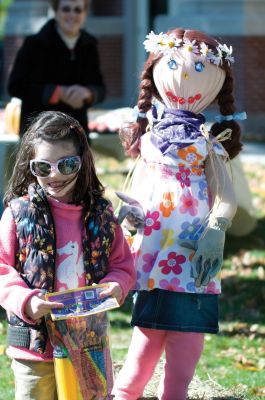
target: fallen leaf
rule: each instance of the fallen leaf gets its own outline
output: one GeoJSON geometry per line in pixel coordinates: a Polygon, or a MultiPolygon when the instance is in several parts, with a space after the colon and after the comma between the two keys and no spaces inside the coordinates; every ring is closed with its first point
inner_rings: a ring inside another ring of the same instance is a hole
{"type": "Polygon", "coordinates": [[[236,364],[236,368],[243,370],[251,371],[256,372],[260,371],[261,370],[257,367],[253,366],[245,365],[238,363],[236,364]]]}
{"type": "Polygon", "coordinates": [[[261,386],[263,387],[256,387],[252,389],[253,394],[260,396],[265,396],[265,386],[261,386]]]}

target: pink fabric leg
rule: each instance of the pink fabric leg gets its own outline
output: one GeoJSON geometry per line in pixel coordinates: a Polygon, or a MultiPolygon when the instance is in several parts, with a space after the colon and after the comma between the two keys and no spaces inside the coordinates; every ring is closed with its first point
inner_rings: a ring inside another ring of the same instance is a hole
{"type": "Polygon", "coordinates": [[[135,327],[134,330],[126,361],[115,382],[113,392],[115,395],[115,400],[135,400],[142,395],[145,386],[151,378],[157,363],[164,349],[166,336],[166,331],[162,330],[157,330],[135,327]]]}
{"type": "Polygon", "coordinates": [[[193,377],[196,366],[200,358],[203,348],[204,334],[200,333],[176,332],[168,331],[166,340],[165,349],[166,359],[164,371],[164,375],[161,380],[159,387],[159,400],[186,400],[187,397],[188,387],[193,377]]]}

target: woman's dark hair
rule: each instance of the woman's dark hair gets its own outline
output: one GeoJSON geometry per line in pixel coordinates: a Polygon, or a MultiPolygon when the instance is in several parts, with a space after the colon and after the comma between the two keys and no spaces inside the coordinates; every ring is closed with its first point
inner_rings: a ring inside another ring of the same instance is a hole
{"type": "Polygon", "coordinates": [[[18,152],[12,176],[9,182],[4,198],[5,206],[13,198],[27,194],[29,184],[33,183],[37,183],[37,178],[30,172],[30,160],[34,158],[35,148],[42,141],[46,141],[50,143],[60,143],[60,141],[69,141],[73,143],[82,161],[82,164],[77,179],[73,196],[73,203],[77,205],[83,202],[88,209],[97,198],[102,196],[105,189],[97,177],[94,162],[93,156],[88,143],[85,132],[77,120],[61,112],[47,111],[40,114],[34,118],[22,139],[18,152]]]}
{"type": "MultiPolygon", "coordinates": [[[[53,10],[56,11],[58,10],[59,6],[61,0],[50,0],[50,3],[53,10]]],[[[86,10],[88,10],[89,6],[90,0],[84,0],[85,11],[86,10]]],[[[70,1],[74,1],[76,0],[72,0],[70,1]]]]}
{"type": "MultiPolygon", "coordinates": [[[[155,55],[151,52],[148,58],[144,65],[140,80],[140,87],[137,105],[140,112],[145,113],[151,109],[153,96],[159,100],[162,101],[155,85],[153,77],[153,68],[155,64],[162,56],[161,54],[155,55]]],[[[140,138],[146,131],[148,120],[147,118],[138,118],[136,123],[128,124],[121,128],[119,133],[125,152],[135,158],[139,153],[139,148],[140,138]]],[[[234,114],[235,110],[233,91],[233,80],[232,71],[227,61],[223,60],[220,66],[226,73],[225,81],[216,99],[218,102],[221,115],[227,115],[234,114]]],[[[231,128],[232,132],[231,139],[223,142],[222,143],[232,160],[240,151],[242,147],[240,139],[240,126],[233,120],[231,121],[224,121],[220,123],[214,123],[211,129],[211,133],[216,136],[227,128],[231,128]]],[[[216,48],[219,43],[216,39],[200,31],[194,30],[185,30],[181,28],[177,28],[168,32],[168,34],[174,34],[175,38],[194,40],[198,42],[204,42],[211,49],[216,51],[216,48]]]]}

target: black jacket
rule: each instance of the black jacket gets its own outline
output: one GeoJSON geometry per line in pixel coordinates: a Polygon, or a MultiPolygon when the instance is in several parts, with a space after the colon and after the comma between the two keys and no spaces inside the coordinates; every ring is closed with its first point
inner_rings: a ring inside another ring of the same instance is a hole
{"type": "Polygon", "coordinates": [[[69,114],[78,120],[87,132],[88,128],[87,112],[88,104],[79,109],[74,109],[62,102],[55,104],[49,104],[49,100],[53,92],[57,85],[70,85],[77,84],[85,86],[91,89],[94,95],[94,100],[93,104],[103,101],[105,97],[105,87],[100,69],[96,38],[82,30],[80,36],[73,50],[69,50],[58,33],[56,27],[56,21],[53,19],[46,23],[40,31],[36,34],[26,37],[22,46],[18,52],[8,82],[8,91],[11,96],[22,99],[20,134],[23,134],[29,118],[38,114],[39,112],[47,110],[58,110],[69,114]]]}

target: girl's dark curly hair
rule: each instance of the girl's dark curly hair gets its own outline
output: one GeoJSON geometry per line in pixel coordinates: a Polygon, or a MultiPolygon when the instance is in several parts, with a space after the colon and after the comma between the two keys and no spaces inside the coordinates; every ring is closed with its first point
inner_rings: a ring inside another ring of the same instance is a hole
{"type": "MultiPolygon", "coordinates": [[[[162,101],[154,82],[153,75],[153,69],[154,65],[162,56],[161,54],[155,55],[152,52],[145,63],[141,74],[139,94],[137,104],[139,112],[145,113],[151,109],[152,99],[154,97],[162,101]]],[[[140,152],[139,148],[140,138],[145,132],[148,124],[147,118],[138,118],[136,122],[131,124],[127,124],[121,128],[119,133],[125,152],[135,158],[140,152]]],[[[235,113],[235,109],[233,91],[233,77],[231,67],[224,59],[219,67],[225,71],[226,75],[224,83],[216,99],[219,105],[221,114],[225,116],[235,113]]],[[[240,126],[233,120],[231,121],[224,121],[220,123],[214,123],[211,129],[211,133],[216,136],[227,128],[232,129],[232,134],[231,139],[222,142],[231,159],[235,157],[240,152],[242,145],[240,140],[241,132],[240,126]]],[[[204,42],[211,49],[216,51],[216,48],[219,43],[216,39],[200,31],[194,30],[185,30],[181,28],[177,28],[168,32],[168,34],[174,34],[176,38],[194,40],[198,42],[204,42]]]]}
{"type": "Polygon", "coordinates": [[[12,176],[9,182],[4,198],[4,203],[6,206],[11,199],[27,194],[29,184],[33,183],[37,183],[37,178],[30,172],[30,160],[34,158],[36,146],[42,141],[46,141],[50,143],[59,143],[64,141],[68,141],[72,142],[77,151],[77,154],[81,157],[82,163],[76,183],[73,198],[73,203],[77,205],[84,202],[85,208],[89,209],[91,204],[104,194],[104,188],[96,174],[93,156],[88,143],[85,132],[77,120],[61,112],[47,111],[40,114],[34,118],[22,139],[16,160],[12,176]]]}

